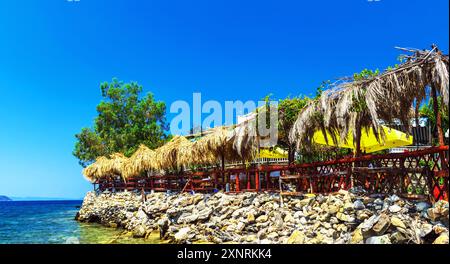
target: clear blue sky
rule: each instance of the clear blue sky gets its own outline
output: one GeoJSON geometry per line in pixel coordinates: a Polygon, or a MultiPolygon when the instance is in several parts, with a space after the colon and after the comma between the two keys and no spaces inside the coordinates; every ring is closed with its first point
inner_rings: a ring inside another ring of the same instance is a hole
{"type": "Polygon", "coordinates": [[[116,77],[125,81],[136,81],[169,105],[174,100],[191,100],[192,92],[202,92],[203,100],[257,100],[272,92],[277,99],[288,95],[311,94],[322,81],[348,75],[366,68],[384,68],[395,63],[399,53],[393,46],[428,48],[434,42],[447,53],[449,44],[449,24],[448,1],[382,0],[376,3],[365,0],[343,1],[233,1],[179,1],[81,0],[75,3],[64,0],[1,0],[0,8],[0,194],[15,196],[34,196],[80,198],[92,187],[81,177],[81,168],[71,153],[74,145],[74,136],[82,127],[91,125],[96,113],[95,107],[100,100],[99,83],[116,77]]]}

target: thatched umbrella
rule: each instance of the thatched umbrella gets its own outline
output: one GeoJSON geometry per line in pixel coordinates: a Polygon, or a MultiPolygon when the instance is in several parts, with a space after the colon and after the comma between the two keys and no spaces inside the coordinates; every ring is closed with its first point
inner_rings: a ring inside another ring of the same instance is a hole
{"type": "Polygon", "coordinates": [[[177,154],[176,160],[178,168],[188,167],[195,164],[196,158],[194,155],[193,151],[194,151],[193,147],[194,143],[191,140],[181,141],[176,152],[176,156],[177,154]]]}
{"type": "MultiPolygon", "coordinates": [[[[412,104],[418,106],[427,95],[428,86],[433,87],[431,96],[435,99],[437,91],[442,95],[444,106],[448,106],[449,82],[449,62],[448,57],[441,54],[435,46],[431,51],[422,51],[414,50],[415,54],[407,57],[408,61],[394,69],[390,69],[377,76],[360,80],[344,79],[332,84],[330,89],[323,92],[319,99],[311,101],[300,113],[290,133],[290,142],[297,142],[297,147],[310,145],[315,131],[321,130],[324,134],[328,131],[331,135],[340,135],[340,140],[344,141],[349,131],[354,131],[354,140],[358,150],[362,128],[372,129],[378,136],[379,140],[383,140],[383,132],[380,128],[380,120],[391,122],[395,119],[400,120],[409,129],[412,104]]],[[[337,138],[331,138],[336,144],[337,138]]]]}
{"type": "Polygon", "coordinates": [[[257,117],[237,125],[236,126],[231,133],[228,134],[228,141],[233,147],[228,149],[232,154],[236,153],[242,161],[249,161],[255,158],[258,152],[259,148],[259,137],[257,129],[257,117]]]}
{"type": "Polygon", "coordinates": [[[182,136],[175,136],[169,142],[155,150],[155,165],[156,169],[163,170],[174,169],[178,169],[177,158],[177,153],[179,145],[189,140],[182,136]]]}
{"type": "Polygon", "coordinates": [[[129,161],[127,157],[121,153],[115,153],[111,155],[109,159],[106,163],[106,173],[110,175],[111,176],[116,175],[121,176],[125,181],[126,179],[125,175],[123,172],[125,171],[125,167],[129,161]]]}
{"type": "Polygon", "coordinates": [[[156,168],[155,159],[155,152],[146,146],[141,144],[134,154],[130,157],[125,165],[123,173],[126,178],[134,177],[140,175],[141,173],[150,171],[156,168]]]}
{"type": "Polygon", "coordinates": [[[96,161],[85,168],[82,171],[83,176],[90,182],[94,182],[99,179],[108,176],[107,173],[106,166],[109,161],[107,157],[101,156],[96,159],[96,161]]]}

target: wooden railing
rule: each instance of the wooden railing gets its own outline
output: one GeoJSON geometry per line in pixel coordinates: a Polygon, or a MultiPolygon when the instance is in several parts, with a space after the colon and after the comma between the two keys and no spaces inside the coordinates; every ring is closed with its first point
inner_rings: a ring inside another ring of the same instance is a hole
{"type": "Polygon", "coordinates": [[[366,155],[359,157],[352,157],[316,162],[289,165],[285,164],[255,164],[249,167],[243,165],[227,168],[223,171],[216,169],[194,172],[188,172],[178,175],[161,175],[129,180],[125,183],[108,181],[99,182],[99,190],[121,191],[125,190],[162,191],[185,191],[208,192],[215,190],[224,190],[228,192],[257,191],[289,191],[297,193],[327,193],[349,188],[356,187],[369,193],[393,193],[412,198],[419,198],[434,200],[448,200],[449,184],[449,169],[448,165],[449,151],[449,146],[427,148],[409,152],[378,155],[366,155]]]}

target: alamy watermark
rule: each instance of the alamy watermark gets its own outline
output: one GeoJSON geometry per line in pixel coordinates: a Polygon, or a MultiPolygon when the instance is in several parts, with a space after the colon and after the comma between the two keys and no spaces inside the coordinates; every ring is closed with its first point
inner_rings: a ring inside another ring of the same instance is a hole
{"type": "Polygon", "coordinates": [[[188,131],[194,134],[206,129],[218,126],[236,124],[235,131],[242,129],[247,129],[246,133],[237,133],[259,138],[261,147],[276,145],[278,138],[278,101],[248,101],[244,102],[239,100],[235,101],[225,101],[223,104],[215,100],[202,101],[201,93],[193,93],[191,105],[188,101],[179,100],[172,103],[169,110],[171,114],[176,114],[170,123],[170,130],[171,134],[176,135],[184,134],[188,131]]]}

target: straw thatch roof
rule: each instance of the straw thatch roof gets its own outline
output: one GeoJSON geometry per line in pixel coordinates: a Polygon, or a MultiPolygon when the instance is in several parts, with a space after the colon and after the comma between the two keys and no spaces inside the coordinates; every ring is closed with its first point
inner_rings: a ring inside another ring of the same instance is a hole
{"type": "Polygon", "coordinates": [[[116,175],[121,176],[125,181],[126,177],[123,173],[125,169],[124,169],[127,164],[129,160],[126,156],[121,153],[115,153],[110,156],[110,157],[106,163],[105,168],[106,166],[105,170],[106,174],[111,176],[116,175]]]}
{"type": "MultiPolygon", "coordinates": [[[[342,79],[331,85],[329,89],[323,92],[319,99],[311,101],[300,113],[289,135],[290,141],[297,143],[297,149],[302,145],[307,146],[311,144],[314,132],[318,130],[327,131],[332,135],[339,135],[343,141],[350,130],[354,131],[354,143],[361,137],[358,133],[362,127],[370,128],[371,126],[381,141],[384,136],[380,127],[380,120],[391,122],[395,119],[400,120],[405,126],[409,126],[409,121],[413,112],[410,107],[416,102],[420,103],[429,93],[428,86],[434,86],[442,97],[444,104],[448,106],[449,82],[449,63],[448,56],[444,56],[434,45],[432,51],[425,51],[413,50],[414,54],[406,57],[407,61],[396,68],[387,70],[383,73],[375,77],[359,80],[355,80],[351,78],[342,79]]],[[[337,142],[337,138],[332,138],[333,142],[337,142]]]]}
{"type": "Polygon", "coordinates": [[[155,168],[159,170],[163,170],[178,169],[177,157],[178,147],[182,144],[189,140],[182,136],[174,136],[169,142],[155,150],[155,168]]]}
{"type": "Polygon", "coordinates": [[[242,160],[245,161],[249,161],[256,157],[259,149],[259,138],[257,130],[257,123],[256,118],[254,118],[238,125],[233,129],[232,133],[228,135],[228,140],[233,148],[229,148],[229,152],[230,151],[242,160]]]}
{"type": "Polygon", "coordinates": [[[102,178],[106,175],[106,163],[109,162],[108,158],[107,158],[103,156],[97,158],[95,162],[83,169],[82,173],[85,178],[89,181],[91,182],[95,182],[95,180],[102,178]]]}
{"type": "Polygon", "coordinates": [[[127,163],[125,164],[123,173],[126,178],[134,177],[139,175],[144,172],[153,170],[156,168],[155,159],[155,152],[144,145],[142,143],[133,155],[129,158],[127,163]]]}

